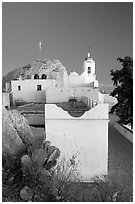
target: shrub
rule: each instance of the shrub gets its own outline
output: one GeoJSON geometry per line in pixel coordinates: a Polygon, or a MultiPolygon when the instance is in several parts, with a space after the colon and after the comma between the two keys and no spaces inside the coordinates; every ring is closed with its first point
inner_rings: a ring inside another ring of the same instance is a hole
{"type": "Polygon", "coordinates": [[[121,182],[117,182],[117,181],[114,177],[110,178],[109,179],[107,175],[104,175],[100,176],[95,176],[93,179],[93,183],[92,185],[94,194],[93,192],[93,194],[92,201],[101,202],[112,202],[116,201],[123,202],[127,201],[126,202],[130,201],[130,197],[132,197],[132,186],[127,186],[127,184],[123,181],[125,180],[121,180],[121,182]]]}
{"type": "MultiPolygon", "coordinates": [[[[60,160],[59,160],[57,164],[54,168],[52,172],[52,179],[53,183],[55,186],[57,190],[58,194],[58,196],[62,197],[65,200],[74,201],[76,196],[77,195],[73,194],[73,190],[71,193],[71,189],[76,185],[76,186],[81,182],[79,173],[78,173],[76,164],[72,161],[75,159],[73,154],[73,156],[69,161],[64,157],[60,160]]],[[[76,188],[77,190],[77,187],[76,188]]]]}

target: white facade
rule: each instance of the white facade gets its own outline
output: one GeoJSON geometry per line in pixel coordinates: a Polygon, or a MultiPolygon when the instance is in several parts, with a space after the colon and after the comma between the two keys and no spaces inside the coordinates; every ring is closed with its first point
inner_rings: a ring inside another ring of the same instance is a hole
{"type": "Polygon", "coordinates": [[[61,152],[60,161],[64,157],[68,163],[75,155],[75,163],[77,166],[77,170],[79,173],[82,180],[86,182],[90,180],[93,176],[108,173],[108,104],[99,104],[93,108],[86,112],[80,117],[73,117],[61,108],[53,104],[45,104],[45,114],[46,134],[47,140],[51,141],[51,143],[59,148],[61,152]]]}
{"type": "Polygon", "coordinates": [[[99,91],[98,89],[94,89],[90,87],[61,87],[57,88],[54,88],[46,90],[46,103],[50,104],[57,103],[68,102],[70,98],[74,98],[78,101],[82,101],[84,96],[85,97],[90,98],[90,99],[99,101],[99,91]]]}
{"type": "Polygon", "coordinates": [[[50,79],[46,80],[40,79],[34,80],[28,79],[30,80],[16,80],[11,82],[11,85],[12,93],[14,101],[31,102],[38,102],[45,103],[46,101],[46,90],[47,88],[51,88],[55,86],[55,80],[50,79]]]}
{"type": "Polygon", "coordinates": [[[117,103],[117,99],[114,97],[110,96],[110,94],[104,94],[99,92],[99,101],[103,102],[101,103],[105,103],[109,104],[109,109],[117,103]]]}
{"type": "MultiPolygon", "coordinates": [[[[75,88],[80,87],[80,89],[84,88],[85,87],[98,88],[98,81],[96,80],[95,69],[95,63],[91,57],[89,52],[88,55],[84,62],[83,69],[83,73],[80,75],[75,72],[73,72],[68,75],[66,70],[64,69],[57,72],[52,70],[51,72],[47,72],[47,69],[41,70],[40,69],[38,74],[32,75],[31,79],[28,79],[22,80],[20,76],[19,78],[20,79],[11,81],[11,91],[13,98],[13,102],[17,101],[28,102],[36,102],[45,103],[46,97],[46,91],[50,98],[50,96],[55,89],[57,93],[59,93],[59,88],[64,91],[66,91],[67,87],[70,89],[68,93],[68,98],[70,93],[72,94],[73,90],[72,92],[73,87],[75,88]],[[48,92],[48,88],[49,90],[51,92],[48,92]],[[37,78],[34,77],[36,76],[37,78]]],[[[55,93],[56,98],[58,98],[56,94],[55,93]]],[[[86,96],[84,95],[80,94],[82,95],[80,96],[86,96]]],[[[60,96],[63,97],[63,94],[60,96]]],[[[8,89],[9,91],[9,86],[8,89]]],[[[85,93],[86,95],[86,90],[85,93]]],[[[46,99],[49,100],[51,99],[46,99]]]]}
{"type": "Polygon", "coordinates": [[[90,57],[90,53],[88,53],[88,55],[83,64],[83,73],[80,75],[75,72],[71,72],[70,75],[67,75],[67,73],[64,73],[63,79],[64,81],[64,86],[70,86],[68,87],[76,86],[80,86],[84,87],[86,86],[93,87],[97,88],[98,86],[98,81],[96,79],[95,68],[95,64],[94,60],[90,57]]]}
{"type": "Polygon", "coordinates": [[[83,67],[84,72],[88,74],[89,76],[93,76],[95,73],[95,63],[93,59],[91,57],[89,52],[88,51],[88,55],[84,62],[83,67]]]}

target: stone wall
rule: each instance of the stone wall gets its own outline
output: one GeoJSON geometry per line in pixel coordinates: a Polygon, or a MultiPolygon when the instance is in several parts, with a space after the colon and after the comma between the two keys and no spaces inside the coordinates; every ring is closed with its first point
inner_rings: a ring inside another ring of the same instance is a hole
{"type": "Polygon", "coordinates": [[[22,114],[27,120],[29,125],[34,126],[36,126],[41,127],[39,126],[44,127],[45,127],[45,118],[44,120],[45,114],[44,113],[34,112],[22,112],[22,114]]]}

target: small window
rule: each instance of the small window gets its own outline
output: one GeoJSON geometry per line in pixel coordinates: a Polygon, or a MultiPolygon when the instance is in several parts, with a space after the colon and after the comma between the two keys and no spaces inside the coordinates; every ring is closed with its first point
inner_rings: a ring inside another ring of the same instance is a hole
{"type": "Polygon", "coordinates": [[[18,85],[18,91],[21,91],[21,87],[22,86],[18,85]]]}
{"type": "Polygon", "coordinates": [[[41,91],[41,85],[37,85],[37,91],[41,91]]]}

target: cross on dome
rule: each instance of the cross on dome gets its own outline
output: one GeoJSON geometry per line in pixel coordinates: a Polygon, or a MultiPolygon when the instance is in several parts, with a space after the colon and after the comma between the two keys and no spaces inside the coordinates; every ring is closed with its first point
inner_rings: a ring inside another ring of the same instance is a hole
{"type": "Polygon", "coordinates": [[[88,52],[88,58],[92,57],[91,56],[90,52],[88,52]]]}
{"type": "Polygon", "coordinates": [[[88,44],[88,52],[87,57],[90,58],[91,56],[90,50],[90,46],[88,44]]]}

